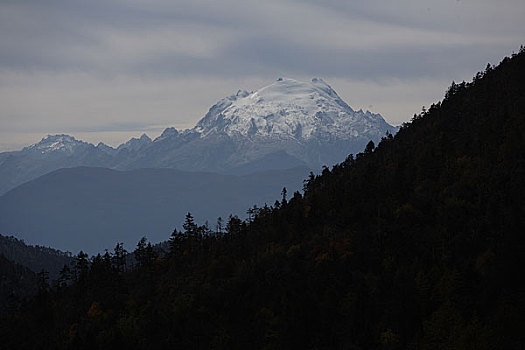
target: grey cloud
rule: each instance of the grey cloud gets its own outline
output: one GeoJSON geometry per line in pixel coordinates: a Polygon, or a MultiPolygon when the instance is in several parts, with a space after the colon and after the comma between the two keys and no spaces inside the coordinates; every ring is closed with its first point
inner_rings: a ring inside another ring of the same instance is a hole
{"type": "MultiPolygon", "coordinates": [[[[173,77],[193,75],[207,75],[216,76],[273,74],[277,72],[338,76],[360,79],[366,78],[381,79],[394,77],[439,76],[442,72],[455,73],[477,63],[476,58],[500,56],[519,44],[511,38],[499,41],[498,33],[478,38],[470,34],[461,34],[464,23],[457,20],[450,10],[464,5],[456,2],[415,2],[406,0],[397,5],[356,2],[327,1],[283,2],[280,7],[273,2],[255,7],[244,1],[207,2],[157,1],[148,2],[64,1],[56,0],[1,4],[2,12],[0,24],[0,68],[22,70],[81,71],[104,76],[119,74],[142,76],[168,75],[173,77]],[[435,15],[418,13],[428,5],[435,15]]],[[[480,29],[479,22],[470,18],[473,27],[480,29]]],[[[512,28],[525,26],[517,22],[512,28]]],[[[516,14],[509,14],[509,18],[514,19],[516,14]]],[[[482,19],[491,14],[484,13],[482,19]]]]}
{"type": "MultiPolygon", "coordinates": [[[[344,77],[354,79],[382,79],[401,78],[406,79],[432,77],[446,77],[460,75],[466,70],[471,72],[473,65],[479,68],[484,67],[489,60],[501,58],[501,52],[505,48],[495,47],[454,46],[434,48],[430,47],[417,47],[410,50],[403,48],[394,49],[382,48],[364,50],[356,49],[335,49],[331,50],[316,46],[296,45],[260,37],[255,46],[250,43],[239,42],[236,47],[231,48],[231,57],[235,57],[256,66],[265,67],[262,71],[271,72],[279,71],[302,75],[307,74],[329,77],[344,77]]],[[[246,67],[250,70],[257,70],[257,67],[246,67]]]]}
{"type": "Polygon", "coordinates": [[[443,1],[423,0],[401,0],[389,2],[364,0],[343,1],[337,0],[297,0],[298,4],[305,3],[327,8],[351,18],[366,18],[371,21],[381,23],[386,23],[413,28],[438,30],[444,32],[472,32],[476,34],[495,32],[518,35],[525,29],[525,25],[521,20],[525,14],[525,7],[522,0],[501,0],[497,2],[490,0],[447,0],[443,1]]]}

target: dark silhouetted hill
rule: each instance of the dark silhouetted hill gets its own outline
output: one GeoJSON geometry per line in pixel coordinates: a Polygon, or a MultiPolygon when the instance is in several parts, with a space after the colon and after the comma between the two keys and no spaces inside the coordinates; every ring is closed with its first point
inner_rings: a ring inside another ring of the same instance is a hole
{"type": "Polygon", "coordinates": [[[0,235],[0,254],[7,258],[7,259],[29,268],[34,272],[37,273],[43,270],[47,271],[51,280],[56,279],[61,268],[66,264],[71,263],[72,257],[70,253],[57,250],[49,247],[28,245],[24,241],[12,236],[6,236],[0,235]]]}
{"type": "Polygon", "coordinates": [[[37,274],[26,267],[9,260],[0,253],[0,317],[14,312],[19,309],[20,305],[24,300],[25,298],[33,296],[37,292],[38,284],[37,274]]]}

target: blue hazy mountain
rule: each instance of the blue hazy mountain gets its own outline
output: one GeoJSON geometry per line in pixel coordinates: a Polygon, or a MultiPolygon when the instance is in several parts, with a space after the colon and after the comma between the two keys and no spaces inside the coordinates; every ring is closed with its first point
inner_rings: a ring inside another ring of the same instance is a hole
{"type": "Polygon", "coordinates": [[[31,244],[48,245],[75,253],[82,249],[90,253],[111,249],[117,241],[122,242],[129,248],[133,248],[142,235],[155,242],[168,239],[174,228],[180,229],[186,212],[190,211],[201,224],[210,219],[210,228],[214,229],[217,217],[225,219],[232,213],[241,216],[253,205],[273,204],[281,195],[284,186],[290,194],[302,188],[302,180],[308,176],[307,168],[267,171],[241,176],[199,172],[187,172],[171,169],[142,169],[127,171],[120,171],[103,168],[79,167],[57,170],[21,185],[0,197],[0,232],[14,235],[31,244]]]}

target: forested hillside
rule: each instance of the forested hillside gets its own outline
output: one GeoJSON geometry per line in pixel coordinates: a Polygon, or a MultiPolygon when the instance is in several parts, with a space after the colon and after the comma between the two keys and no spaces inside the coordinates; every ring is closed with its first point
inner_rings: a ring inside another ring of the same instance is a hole
{"type": "Polygon", "coordinates": [[[34,272],[37,273],[43,270],[47,271],[51,280],[56,279],[61,268],[66,264],[71,263],[73,259],[70,253],[63,252],[59,250],[47,247],[37,245],[35,246],[26,244],[23,240],[20,240],[13,236],[4,236],[0,234],[0,255],[3,255],[7,259],[29,268],[34,272]]]}
{"type": "Polygon", "coordinates": [[[13,312],[20,308],[20,304],[28,297],[31,297],[37,293],[38,282],[37,274],[26,267],[15,263],[7,259],[0,253],[0,317],[4,316],[13,312]]]}
{"type": "Polygon", "coordinates": [[[81,349],[126,347],[141,349],[164,348],[229,349],[233,348],[392,349],[519,349],[525,346],[525,285],[522,268],[525,264],[525,49],[478,74],[471,83],[452,84],[443,101],[428,108],[404,125],[395,137],[386,136],[376,148],[372,142],[361,152],[317,176],[313,175],[305,182],[304,193],[286,194],[271,207],[251,208],[246,223],[234,217],[212,231],[196,225],[191,215],[187,215],[183,231],[171,234],[170,254],[161,260],[143,240],[137,247],[135,268],[126,267],[120,245],[112,253],[89,260],[81,253],[69,273],[64,271],[59,289],[42,290],[37,298],[12,318],[0,324],[0,334],[4,348],[26,348],[81,349]]]}

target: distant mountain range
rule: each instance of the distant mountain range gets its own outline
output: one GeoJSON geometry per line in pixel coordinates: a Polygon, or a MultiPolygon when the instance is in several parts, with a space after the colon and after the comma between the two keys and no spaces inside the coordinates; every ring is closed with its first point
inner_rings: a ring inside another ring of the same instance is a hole
{"type": "Polygon", "coordinates": [[[194,128],[181,131],[169,127],[153,141],[145,134],[138,138],[134,138],[116,148],[100,143],[96,146],[67,135],[49,135],[36,144],[26,147],[20,151],[0,153],[0,195],[23,183],[60,168],[83,166],[128,170],[144,168],[169,168],[187,171],[202,171],[229,174],[247,174],[263,170],[278,169],[287,169],[299,166],[317,169],[324,165],[330,166],[343,160],[348,154],[362,151],[369,140],[376,142],[388,132],[395,133],[398,129],[390,125],[378,114],[354,110],[344,102],[330,86],[322,80],[315,78],[310,82],[300,82],[295,80],[279,78],[276,82],[255,92],[240,91],[217,102],[194,128]]]}

